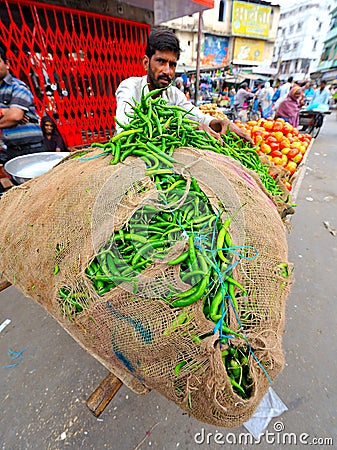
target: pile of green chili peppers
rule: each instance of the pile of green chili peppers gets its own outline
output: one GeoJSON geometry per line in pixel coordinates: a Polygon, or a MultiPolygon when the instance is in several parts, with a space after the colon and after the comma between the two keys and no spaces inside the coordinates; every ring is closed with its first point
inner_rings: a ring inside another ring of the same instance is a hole
{"type": "MultiPolygon", "coordinates": [[[[205,317],[214,323],[213,333],[219,332],[219,340],[223,362],[234,390],[241,398],[248,399],[253,389],[249,370],[250,346],[241,326],[235,330],[230,328],[229,312],[232,308],[237,318],[239,311],[238,299],[247,295],[247,291],[233,276],[233,256],[246,257],[245,250],[240,249],[232,242],[230,228],[233,217],[219,201],[217,212],[195,179],[191,177],[189,183],[183,175],[174,173],[174,150],[183,146],[212,151],[232,157],[241,162],[244,166],[257,172],[265,186],[272,195],[282,194],[274,179],[268,175],[268,168],[262,164],[257,153],[251,145],[229,131],[224,135],[222,143],[204,131],[198,130],[199,123],[187,119],[185,110],[176,106],[169,106],[161,96],[156,97],[158,90],[142,96],[140,103],[135,103],[128,125],[118,124],[124,129],[121,133],[113,137],[105,144],[92,144],[103,149],[102,155],[111,155],[110,164],[122,163],[129,155],[140,157],[146,164],[146,174],[154,181],[162,207],[149,204],[141,206],[129,221],[103,245],[84,272],[100,297],[122,283],[128,283],[136,296],[139,288],[137,277],[157,260],[165,260],[169,266],[180,265],[180,278],[189,287],[182,293],[170,286],[161,299],[174,308],[184,308],[201,300],[205,317]],[[169,250],[178,240],[185,241],[185,250],[176,258],[168,259],[169,250]],[[248,345],[237,348],[230,343],[233,337],[240,337],[248,345]],[[178,208],[173,207],[184,197],[178,208]],[[227,218],[222,222],[221,217],[227,218]]],[[[82,311],[81,300],[84,294],[75,294],[62,287],[59,291],[59,303],[72,321],[82,311]]],[[[176,333],[190,319],[183,309],[178,309],[176,318],[164,334],[176,333]]],[[[182,360],[175,368],[175,376],[179,377],[187,362],[182,360]]],[[[203,337],[195,335],[192,340],[199,343],[203,337]]]]}

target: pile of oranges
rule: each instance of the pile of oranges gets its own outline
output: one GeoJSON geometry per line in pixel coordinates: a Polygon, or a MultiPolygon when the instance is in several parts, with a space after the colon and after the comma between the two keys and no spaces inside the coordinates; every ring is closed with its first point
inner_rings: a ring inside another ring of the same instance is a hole
{"type": "MultiPolygon", "coordinates": [[[[308,147],[312,139],[312,135],[300,133],[298,129],[294,127],[280,118],[275,120],[271,119],[264,119],[262,118],[257,121],[249,121],[245,123],[238,121],[234,122],[240,127],[251,137],[255,144],[259,144],[257,151],[259,155],[267,155],[268,159],[276,166],[286,171],[285,182],[286,187],[291,191],[291,178],[298,168],[308,147]]],[[[271,169],[270,173],[273,177],[273,172],[271,169]]]]}

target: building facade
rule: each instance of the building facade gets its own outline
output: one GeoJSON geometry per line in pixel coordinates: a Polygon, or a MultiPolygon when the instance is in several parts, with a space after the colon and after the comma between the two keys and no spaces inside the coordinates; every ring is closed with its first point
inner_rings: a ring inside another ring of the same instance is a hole
{"type": "Polygon", "coordinates": [[[335,0],[334,6],[331,11],[330,18],[330,25],[328,33],[327,33],[323,47],[323,51],[316,71],[313,75],[318,78],[318,77],[332,83],[337,84],[337,1],[335,0]]]}
{"type": "MultiPolygon", "coordinates": [[[[275,71],[271,68],[274,46],[276,40],[280,13],[280,6],[269,2],[258,0],[247,2],[235,0],[215,0],[213,9],[205,10],[202,15],[201,52],[200,56],[202,67],[229,68],[235,74],[242,70],[248,73],[264,73],[270,75],[275,71]]],[[[195,67],[197,58],[198,30],[198,15],[194,14],[163,23],[163,25],[175,30],[181,42],[181,46],[183,50],[180,61],[180,66],[187,67],[195,67]]]]}
{"type": "Polygon", "coordinates": [[[279,22],[279,26],[276,39],[272,61],[272,67],[276,69],[277,75],[280,79],[286,79],[290,76],[293,76],[295,80],[301,80],[310,79],[311,73],[315,72],[319,64],[324,45],[324,41],[330,25],[330,12],[333,0],[306,0],[298,2],[292,6],[282,9],[279,22]]]}

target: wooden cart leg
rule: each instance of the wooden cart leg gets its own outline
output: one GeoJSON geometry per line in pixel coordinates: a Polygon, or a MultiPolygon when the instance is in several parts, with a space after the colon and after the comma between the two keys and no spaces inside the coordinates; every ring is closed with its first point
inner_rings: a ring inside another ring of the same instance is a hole
{"type": "Polygon", "coordinates": [[[123,384],[121,380],[117,378],[114,374],[110,373],[107,376],[96,389],[89,397],[86,402],[87,405],[90,410],[95,416],[95,417],[99,417],[104,410],[123,384]]]}
{"type": "Polygon", "coordinates": [[[0,278],[0,291],[4,290],[5,289],[10,286],[11,286],[11,283],[4,279],[5,278],[0,278]]]}

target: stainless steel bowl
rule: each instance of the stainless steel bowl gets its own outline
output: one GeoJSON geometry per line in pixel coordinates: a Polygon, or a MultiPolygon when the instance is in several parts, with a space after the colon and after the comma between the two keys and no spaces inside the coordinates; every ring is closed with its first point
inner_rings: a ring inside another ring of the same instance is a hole
{"type": "Polygon", "coordinates": [[[36,153],[19,156],[5,163],[4,169],[13,179],[16,183],[21,184],[39,175],[46,173],[56,165],[63,159],[71,153],[69,152],[39,152],[41,153],[36,153]]]}

